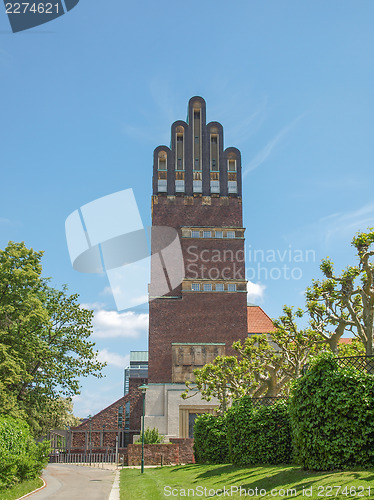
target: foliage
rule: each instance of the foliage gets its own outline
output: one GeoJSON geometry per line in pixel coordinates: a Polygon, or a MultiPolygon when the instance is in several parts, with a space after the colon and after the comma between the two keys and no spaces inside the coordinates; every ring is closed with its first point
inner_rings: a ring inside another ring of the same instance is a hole
{"type": "Polygon", "coordinates": [[[234,401],[233,405],[229,408],[225,414],[226,422],[228,447],[229,449],[229,461],[235,464],[242,464],[242,458],[243,446],[250,437],[248,433],[252,416],[253,409],[251,399],[248,395],[241,398],[241,399],[234,401]]]}
{"type": "Polygon", "coordinates": [[[365,356],[365,348],[363,344],[360,340],[356,338],[352,338],[350,343],[340,343],[338,346],[338,353],[337,353],[339,357],[365,356]]]}
{"type": "Polygon", "coordinates": [[[291,463],[292,453],[292,442],[288,409],[287,404],[282,401],[268,407],[261,407],[257,409],[252,409],[250,398],[243,398],[231,407],[226,413],[227,431],[227,437],[229,444],[229,457],[231,462],[238,465],[271,464],[275,465],[291,463]]]}
{"type": "MultiPolygon", "coordinates": [[[[254,375],[254,366],[250,364],[249,360],[232,356],[218,356],[212,363],[208,363],[200,369],[194,370],[195,382],[193,383],[189,381],[186,382],[186,389],[182,396],[185,399],[192,396],[187,394],[194,390],[192,397],[196,392],[200,392],[203,399],[210,401],[212,397],[217,398],[220,403],[220,412],[223,413],[227,408],[230,401],[252,392],[256,389],[257,385],[254,375]]],[[[262,343],[262,338],[258,340],[262,343]]]]}
{"type": "Polygon", "coordinates": [[[339,340],[346,331],[353,333],[364,344],[367,355],[373,355],[374,303],[374,229],[370,228],[367,233],[358,232],[350,244],[357,250],[358,266],[349,266],[342,272],[340,276],[335,274],[332,261],[328,258],[322,261],[320,268],[326,279],[313,281],[312,286],[307,289],[307,306],[311,319],[311,325],[313,329],[321,334],[334,352],[337,352],[339,340]]]}
{"type": "MultiPolygon", "coordinates": [[[[164,438],[164,436],[160,434],[157,428],[146,428],[144,432],[144,444],[159,444],[163,442],[164,438]]],[[[140,437],[136,442],[135,444],[142,444],[142,436],[140,436],[140,437]]]]}
{"type": "Polygon", "coordinates": [[[210,401],[212,397],[217,398],[220,404],[219,412],[223,413],[227,408],[232,400],[238,399],[246,395],[274,397],[283,394],[288,394],[288,387],[291,381],[300,376],[302,367],[306,363],[309,356],[324,348],[324,343],[321,336],[310,329],[298,329],[296,322],[304,313],[299,309],[294,313],[291,307],[284,306],[284,314],[274,321],[274,331],[270,334],[252,335],[247,338],[244,343],[235,342],[232,347],[238,352],[237,356],[218,356],[213,362],[206,365],[200,369],[194,370],[195,382],[186,381],[187,388],[182,396],[184,400],[199,391],[203,399],[210,401]]]}
{"type": "Polygon", "coordinates": [[[26,248],[24,244],[10,242],[5,250],[0,250],[0,372],[1,377],[0,390],[0,412],[26,419],[35,435],[41,435],[45,430],[45,415],[55,411],[66,412],[59,402],[61,397],[69,398],[79,392],[79,377],[91,374],[100,377],[100,371],[104,365],[98,361],[94,345],[89,339],[92,332],[92,318],[93,312],[80,307],[77,294],[69,295],[66,286],[61,291],[48,287],[48,280],[41,277],[42,270],[41,261],[42,253],[26,248]]]}
{"type": "Polygon", "coordinates": [[[343,369],[339,368],[331,351],[321,354],[315,358],[306,374],[295,382],[290,405],[291,422],[296,455],[299,462],[306,468],[316,470],[326,470],[352,466],[374,466],[374,377],[353,369],[343,369]]]}
{"type": "Polygon", "coordinates": [[[194,424],[194,452],[196,463],[228,463],[228,448],[226,422],[224,416],[217,416],[207,413],[197,417],[194,424]]]}
{"type": "Polygon", "coordinates": [[[46,441],[36,444],[26,423],[12,417],[0,417],[0,488],[8,487],[20,481],[36,478],[48,462],[48,456],[50,449],[50,443],[46,441]]]}

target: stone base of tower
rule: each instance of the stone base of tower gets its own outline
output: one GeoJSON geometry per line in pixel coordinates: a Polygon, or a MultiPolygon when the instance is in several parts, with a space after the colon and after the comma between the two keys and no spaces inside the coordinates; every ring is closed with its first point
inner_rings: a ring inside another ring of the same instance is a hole
{"type": "Polygon", "coordinates": [[[185,384],[179,383],[150,383],[146,393],[145,408],[145,428],[157,428],[160,434],[164,435],[167,442],[170,438],[188,438],[192,437],[193,425],[194,420],[199,414],[206,413],[214,413],[219,404],[215,398],[208,402],[202,399],[199,393],[192,397],[185,400],[180,397],[185,390],[185,384]]]}

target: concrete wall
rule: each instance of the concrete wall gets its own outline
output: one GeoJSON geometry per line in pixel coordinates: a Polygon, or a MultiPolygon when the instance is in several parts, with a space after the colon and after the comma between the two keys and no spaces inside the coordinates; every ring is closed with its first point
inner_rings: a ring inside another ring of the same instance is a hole
{"type": "Polygon", "coordinates": [[[145,418],[145,428],[152,428],[156,427],[167,439],[174,438],[178,438],[182,437],[180,434],[180,409],[196,406],[200,409],[205,407],[207,412],[213,408],[218,406],[218,401],[214,398],[209,402],[202,400],[200,393],[186,400],[180,398],[185,389],[185,384],[153,384],[151,383],[146,393],[145,418]]]}

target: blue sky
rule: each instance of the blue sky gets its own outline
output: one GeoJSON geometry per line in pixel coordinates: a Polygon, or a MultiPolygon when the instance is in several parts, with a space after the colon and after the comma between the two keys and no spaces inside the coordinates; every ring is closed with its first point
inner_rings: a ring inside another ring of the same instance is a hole
{"type": "Polygon", "coordinates": [[[354,233],[374,225],[373,169],[374,57],[374,3],[370,0],[256,1],[252,0],[188,2],[138,2],[82,0],[67,14],[39,28],[12,35],[5,13],[0,11],[0,187],[0,248],[4,248],[9,240],[21,241],[38,250],[44,250],[44,276],[52,276],[55,287],[67,283],[71,292],[79,292],[82,303],[92,305],[96,311],[94,341],[108,365],[105,379],[84,379],[81,396],[75,398],[75,413],[79,416],[93,414],[123,394],[123,368],[130,350],[147,349],[147,306],[123,314],[117,313],[105,276],[78,273],[72,269],[66,243],[64,225],[69,214],[86,203],[127,188],[133,188],[144,224],[149,225],[153,149],[161,144],[169,144],[171,122],[186,118],[187,101],[196,94],[206,99],[208,120],[223,123],[226,145],[240,148],[245,176],[243,194],[248,270],[252,282],[250,300],[262,306],[271,317],[278,317],[284,304],[304,306],[303,292],[313,278],[320,278],[319,261],[328,254],[342,270],[355,256],[349,244],[354,233]],[[287,274],[280,270],[285,264],[289,268],[287,274]]]}

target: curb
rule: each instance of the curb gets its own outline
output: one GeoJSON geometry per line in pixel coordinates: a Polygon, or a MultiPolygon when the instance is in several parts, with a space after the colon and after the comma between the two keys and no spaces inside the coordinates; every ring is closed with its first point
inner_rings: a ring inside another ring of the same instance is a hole
{"type": "Polygon", "coordinates": [[[27,498],[33,494],[45,488],[47,485],[46,481],[41,477],[39,478],[43,481],[43,485],[35,490],[23,496],[18,498],[17,500],[21,500],[22,499],[27,498]]]}
{"type": "Polygon", "coordinates": [[[119,500],[120,498],[120,473],[117,469],[115,476],[110,494],[109,499],[110,500],[119,500]]]}

